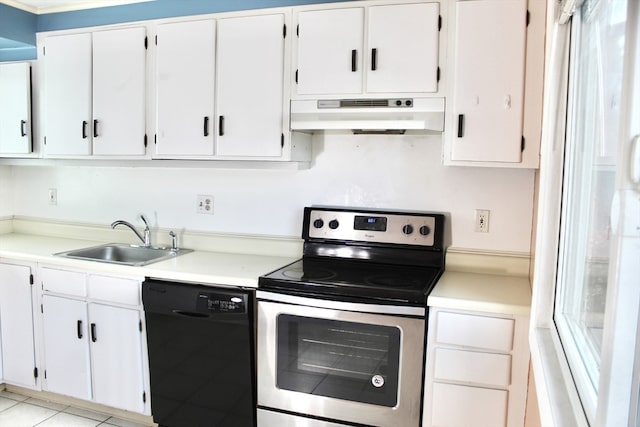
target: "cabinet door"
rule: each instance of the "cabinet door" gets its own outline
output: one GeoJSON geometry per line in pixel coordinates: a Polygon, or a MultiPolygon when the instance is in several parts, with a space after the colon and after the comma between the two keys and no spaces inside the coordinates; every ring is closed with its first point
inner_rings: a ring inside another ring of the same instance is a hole
{"type": "Polygon", "coordinates": [[[216,22],[211,20],[158,25],[157,44],[157,130],[156,152],[158,158],[209,156],[214,154],[214,79],[215,61],[214,56],[216,22]]]}
{"type": "Polygon", "coordinates": [[[33,388],[36,384],[36,379],[34,373],[36,367],[35,356],[32,303],[31,268],[27,266],[0,264],[0,328],[3,364],[3,377],[5,382],[9,384],[33,388]]]}
{"type": "Polygon", "coordinates": [[[344,9],[300,12],[298,16],[298,47],[297,94],[358,94],[362,92],[363,40],[364,8],[348,8],[344,9]]]}
{"type": "Polygon", "coordinates": [[[89,349],[89,335],[86,302],[48,295],[44,295],[42,299],[44,356],[46,379],[46,390],[52,392],[87,400],[91,400],[91,375],[89,349]]]}
{"type": "Polygon", "coordinates": [[[44,65],[45,79],[45,99],[44,106],[46,126],[44,151],[47,156],[70,155],[91,155],[92,134],[91,129],[91,98],[92,84],[91,69],[92,65],[91,48],[91,33],[48,37],[45,43],[44,65]]]}
{"type": "Polygon", "coordinates": [[[145,35],[145,28],[131,28],[118,30],[102,31],[93,33],[93,155],[145,155],[145,91],[146,79],[145,66],[146,62],[145,35]]]}
{"type": "Polygon", "coordinates": [[[218,124],[216,154],[223,156],[281,156],[281,141],[283,130],[283,87],[284,41],[283,33],[284,15],[272,15],[242,18],[225,19],[218,21],[217,78],[217,106],[218,124]]]}
{"type": "Polygon", "coordinates": [[[505,1],[501,0],[483,0],[479,1],[461,1],[456,3],[455,30],[455,58],[453,110],[453,119],[457,122],[454,131],[451,155],[451,160],[470,161],[521,162],[524,90],[526,25],[526,0],[505,1]]]}
{"type": "Polygon", "coordinates": [[[0,109],[0,154],[25,154],[31,152],[31,71],[28,63],[17,63],[0,65],[0,109]]]}
{"type": "Polygon", "coordinates": [[[433,402],[430,417],[432,426],[445,427],[473,426],[502,427],[506,426],[508,394],[507,390],[501,390],[449,384],[433,382],[433,402]]]}
{"type": "Polygon", "coordinates": [[[89,308],[91,351],[94,402],[126,410],[137,412],[144,412],[143,394],[144,390],[143,372],[141,319],[139,311],[94,303],[90,303],[89,308]]]}
{"type": "Polygon", "coordinates": [[[368,62],[365,66],[367,71],[367,79],[366,88],[367,92],[437,92],[438,55],[439,47],[439,3],[427,3],[425,4],[412,4],[377,6],[369,8],[368,45],[368,62]]]}

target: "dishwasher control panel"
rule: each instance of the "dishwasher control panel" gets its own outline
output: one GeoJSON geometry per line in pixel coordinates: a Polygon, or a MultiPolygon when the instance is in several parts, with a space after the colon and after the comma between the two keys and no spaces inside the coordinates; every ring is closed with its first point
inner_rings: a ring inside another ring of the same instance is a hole
{"type": "Polygon", "coordinates": [[[218,292],[199,292],[197,302],[197,311],[203,313],[245,313],[247,309],[247,295],[237,294],[233,294],[218,292]]]}

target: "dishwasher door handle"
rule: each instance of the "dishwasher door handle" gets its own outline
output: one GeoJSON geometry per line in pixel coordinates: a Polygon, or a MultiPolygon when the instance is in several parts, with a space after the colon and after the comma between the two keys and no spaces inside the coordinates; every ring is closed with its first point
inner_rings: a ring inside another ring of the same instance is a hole
{"type": "Polygon", "coordinates": [[[182,316],[196,318],[207,318],[210,316],[207,314],[194,312],[179,310],[172,310],[173,313],[182,316]]]}

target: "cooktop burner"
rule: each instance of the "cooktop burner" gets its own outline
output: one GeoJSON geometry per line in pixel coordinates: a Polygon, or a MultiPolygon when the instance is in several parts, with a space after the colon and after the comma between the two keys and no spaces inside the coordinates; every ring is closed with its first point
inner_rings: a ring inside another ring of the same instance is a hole
{"type": "Polygon", "coordinates": [[[305,207],[302,236],[305,242],[301,259],[259,278],[259,288],[276,292],[327,299],[406,305],[426,305],[427,297],[444,271],[445,241],[445,214],[418,212],[408,212],[319,207],[305,207]]]}

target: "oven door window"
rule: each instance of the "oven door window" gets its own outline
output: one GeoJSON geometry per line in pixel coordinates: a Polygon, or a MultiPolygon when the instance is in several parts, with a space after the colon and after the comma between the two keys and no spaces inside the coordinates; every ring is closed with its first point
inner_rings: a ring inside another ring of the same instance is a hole
{"type": "Polygon", "coordinates": [[[397,402],[400,348],[400,329],[396,327],[311,318],[282,314],[277,317],[277,384],[278,388],[315,395],[390,407],[394,407],[397,402]]]}

